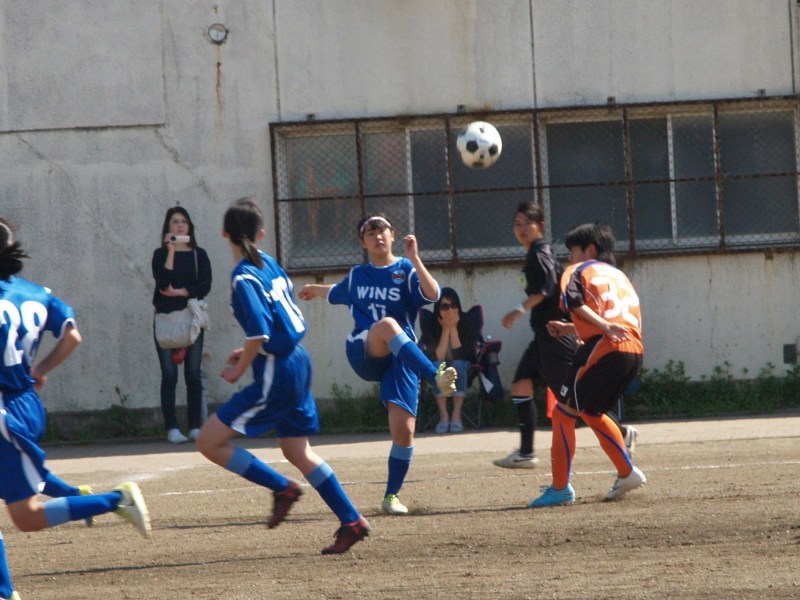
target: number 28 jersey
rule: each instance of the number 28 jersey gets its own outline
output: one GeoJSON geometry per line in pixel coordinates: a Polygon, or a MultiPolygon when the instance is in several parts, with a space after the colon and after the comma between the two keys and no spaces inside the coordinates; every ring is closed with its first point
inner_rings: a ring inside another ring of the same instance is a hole
{"type": "Polygon", "coordinates": [[[30,369],[36,354],[42,332],[49,331],[59,340],[68,324],[75,326],[75,318],[73,309],[51,293],[49,289],[13,276],[6,280],[0,280],[0,351],[2,352],[0,366],[0,391],[13,392],[21,392],[29,389],[34,382],[30,375],[30,369]]]}
{"type": "Polygon", "coordinates": [[[604,334],[600,329],[579,317],[571,310],[581,306],[585,306],[608,321],[624,326],[628,332],[628,340],[614,344],[615,350],[643,354],[642,333],[642,324],[639,299],[631,283],[622,271],[605,262],[591,260],[568,266],[561,278],[562,294],[562,308],[569,310],[578,335],[584,342],[604,334]]]}
{"type": "Polygon", "coordinates": [[[231,273],[231,307],[234,315],[244,331],[246,339],[263,339],[262,349],[267,353],[279,355],[290,353],[305,335],[306,327],[302,314],[293,297],[293,284],[285,272],[275,259],[259,251],[264,264],[262,268],[243,258],[231,273]]]}
{"type": "Polygon", "coordinates": [[[355,266],[344,279],[332,287],[328,295],[328,303],[333,304],[343,304],[348,305],[355,322],[354,333],[367,330],[376,322],[386,317],[393,317],[412,340],[416,340],[415,323],[418,312],[421,307],[439,299],[426,299],[422,292],[417,271],[409,259],[402,257],[390,265],[383,267],[377,267],[371,263],[355,266]]]}

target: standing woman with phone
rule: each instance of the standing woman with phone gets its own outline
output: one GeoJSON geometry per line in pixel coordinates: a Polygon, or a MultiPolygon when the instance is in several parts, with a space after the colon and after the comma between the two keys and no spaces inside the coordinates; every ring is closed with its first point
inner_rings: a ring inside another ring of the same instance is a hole
{"type": "MultiPolygon", "coordinates": [[[[210,291],[212,279],[211,265],[206,251],[197,246],[194,227],[188,212],[182,206],[174,206],[166,212],[161,234],[161,246],[153,252],[152,267],[155,284],[153,303],[156,313],[167,313],[183,310],[191,298],[203,299],[210,291]]],[[[199,434],[203,419],[202,400],[201,361],[203,349],[204,330],[201,330],[195,342],[186,348],[170,349],[161,348],[156,339],[156,346],[161,372],[160,400],[168,442],[178,444],[195,440],[199,434]],[[187,392],[187,412],[188,438],[181,432],[176,415],[175,398],[179,365],[183,363],[187,392]]]]}

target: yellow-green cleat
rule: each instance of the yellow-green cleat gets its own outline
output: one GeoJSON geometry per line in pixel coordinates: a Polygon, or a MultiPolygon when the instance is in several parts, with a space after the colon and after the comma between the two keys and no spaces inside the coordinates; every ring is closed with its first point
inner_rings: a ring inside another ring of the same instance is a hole
{"type": "Polygon", "coordinates": [[[401,502],[396,494],[389,494],[382,500],[382,510],[389,515],[406,515],[408,512],[408,508],[404,505],[401,502]]]}
{"type": "Polygon", "coordinates": [[[126,482],[114,489],[122,493],[122,498],[115,512],[122,519],[134,525],[143,537],[149,538],[151,534],[151,527],[149,513],[143,497],[138,485],[134,482],[126,482]]]}
{"type": "Polygon", "coordinates": [[[447,367],[445,362],[442,362],[439,366],[435,378],[436,384],[440,393],[446,396],[452,396],[457,391],[456,387],[457,371],[452,367],[447,367]]]}

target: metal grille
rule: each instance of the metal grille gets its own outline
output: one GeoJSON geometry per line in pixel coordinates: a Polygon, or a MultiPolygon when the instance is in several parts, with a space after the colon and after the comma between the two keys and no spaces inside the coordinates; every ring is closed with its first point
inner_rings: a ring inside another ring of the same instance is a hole
{"type": "Polygon", "coordinates": [[[615,105],[485,113],[462,113],[411,117],[272,124],[274,191],[279,258],[289,271],[319,271],[348,267],[364,260],[354,227],[365,213],[385,212],[400,236],[413,232],[418,238],[423,259],[429,264],[454,265],[518,260],[522,256],[511,227],[517,203],[531,199],[544,205],[549,236],[557,253],[566,254],[563,240],[568,230],[579,223],[598,222],[610,225],[616,233],[619,255],[713,252],[800,246],[800,213],[798,209],[798,98],[794,96],[657,104],[615,105]],[[486,170],[471,170],[462,163],[454,142],[460,129],[473,120],[491,121],[502,135],[503,151],[498,163],[486,170]]]}

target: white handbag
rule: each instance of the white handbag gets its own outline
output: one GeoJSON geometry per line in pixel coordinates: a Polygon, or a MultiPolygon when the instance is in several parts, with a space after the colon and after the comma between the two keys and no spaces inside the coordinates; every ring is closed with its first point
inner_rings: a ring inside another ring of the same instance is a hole
{"type": "Polygon", "coordinates": [[[196,332],[192,337],[193,323],[195,318],[191,310],[188,307],[184,309],[167,313],[156,313],[154,323],[156,340],[160,347],[166,349],[185,348],[192,345],[199,334],[199,327],[196,332]]]}
{"type": "MultiPolygon", "coordinates": [[[[207,303],[203,300],[191,298],[184,309],[167,313],[156,313],[154,323],[156,340],[160,347],[166,349],[185,348],[191,346],[196,340],[202,329],[209,329],[210,321],[207,311],[207,303]]],[[[195,253],[195,268],[197,273],[197,258],[195,253]]]]}

